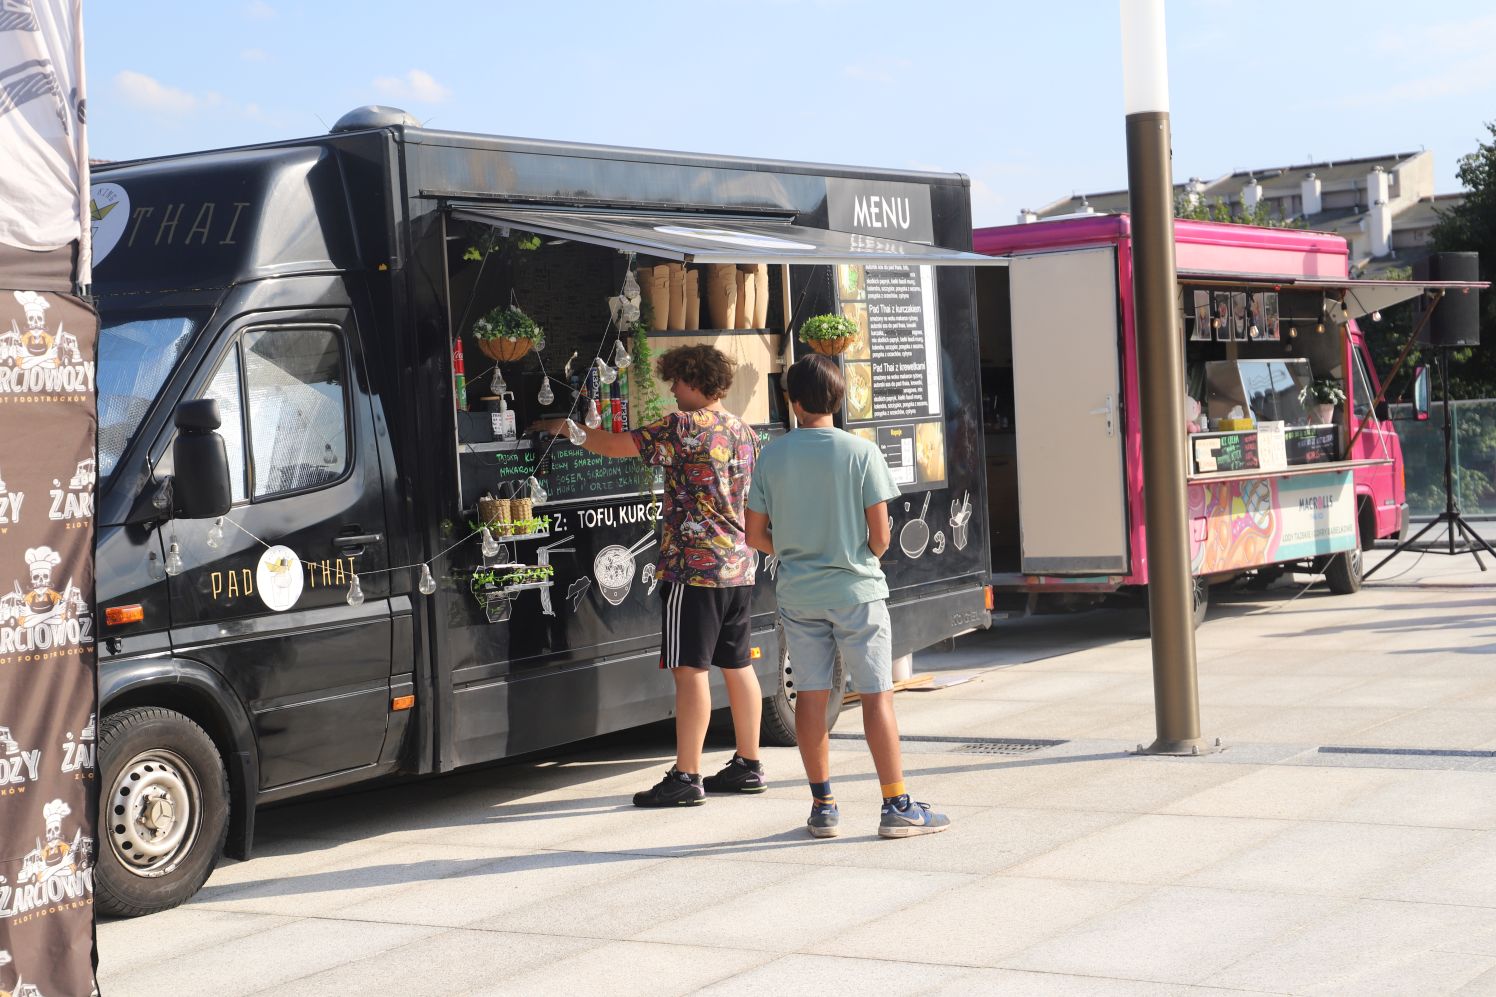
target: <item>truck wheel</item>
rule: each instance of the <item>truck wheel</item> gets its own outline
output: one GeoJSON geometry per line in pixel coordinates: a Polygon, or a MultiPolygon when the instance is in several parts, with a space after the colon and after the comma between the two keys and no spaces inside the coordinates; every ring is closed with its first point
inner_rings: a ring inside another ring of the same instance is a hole
{"type": "MultiPolygon", "coordinates": [[[[1191,611],[1193,628],[1197,629],[1202,625],[1208,614],[1210,599],[1210,584],[1203,578],[1196,576],[1192,578],[1192,598],[1191,611]]],[[[1147,588],[1143,587],[1137,590],[1141,596],[1145,620],[1148,624],[1148,633],[1151,634],[1151,611],[1147,588]]]]}
{"type": "Polygon", "coordinates": [[[1362,548],[1358,545],[1351,550],[1331,557],[1323,572],[1328,587],[1334,594],[1354,594],[1362,588],[1364,569],[1364,562],[1362,548]]]}
{"type": "Polygon", "coordinates": [[[133,707],[105,717],[99,738],[102,777],[99,823],[101,842],[96,867],[96,904],[102,913],[124,917],[141,916],[178,906],[196,893],[211,874],[222,851],[228,830],[229,794],[226,773],[216,746],[202,728],[181,713],[157,707],[133,707]]]}
{"type": "MultiPolygon", "coordinates": [[[[798,696],[796,691],[793,666],[789,659],[786,643],[781,630],[780,637],[780,681],[777,691],[764,699],[761,727],[761,740],[764,745],[791,747],[798,744],[795,723],[795,713],[798,696]]],[[[833,666],[832,693],[828,700],[826,719],[828,731],[833,728],[841,712],[846,669],[839,652],[833,666]]]]}

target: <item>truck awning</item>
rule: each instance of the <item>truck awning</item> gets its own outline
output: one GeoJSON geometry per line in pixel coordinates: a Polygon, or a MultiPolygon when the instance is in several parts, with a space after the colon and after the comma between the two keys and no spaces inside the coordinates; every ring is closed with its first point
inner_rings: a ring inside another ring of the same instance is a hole
{"type": "Polygon", "coordinates": [[[454,218],[547,236],[594,244],[650,256],[687,263],[858,264],[1005,266],[1008,260],[968,252],[889,239],[800,226],[776,220],[663,215],[605,214],[523,208],[453,205],[451,212],[454,218]]]}
{"type": "Polygon", "coordinates": [[[1308,277],[1285,277],[1273,275],[1239,274],[1215,271],[1180,271],[1177,278],[1181,284],[1206,285],[1254,290],[1284,290],[1317,291],[1345,305],[1350,317],[1357,318],[1415,298],[1426,292],[1461,293],[1489,288],[1490,282],[1434,281],[1308,277]]]}

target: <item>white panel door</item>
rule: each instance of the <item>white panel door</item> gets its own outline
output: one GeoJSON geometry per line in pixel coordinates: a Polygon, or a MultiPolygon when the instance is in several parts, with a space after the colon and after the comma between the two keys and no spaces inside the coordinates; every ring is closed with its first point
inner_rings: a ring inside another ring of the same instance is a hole
{"type": "Polygon", "coordinates": [[[1033,574],[1097,575],[1125,573],[1128,565],[1125,480],[1119,367],[1121,348],[1115,248],[1105,248],[1017,257],[1010,265],[1012,330],[1022,571],[1033,574]]]}

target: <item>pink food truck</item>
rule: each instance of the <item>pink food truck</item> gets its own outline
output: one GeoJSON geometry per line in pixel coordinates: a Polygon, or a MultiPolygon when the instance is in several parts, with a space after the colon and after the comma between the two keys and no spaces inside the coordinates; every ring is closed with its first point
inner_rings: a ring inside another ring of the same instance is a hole
{"type": "MultiPolygon", "coordinates": [[[[1407,535],[1402,453],[1394,427],[1372,407],[1380,386],[1357,321],[1380,320],[1380,308],[1464,284],[1348,279],[1348,246],[1341,237],[1312,231],[1177,221],[1176,250],[1179,283],[1178,334],[1185,342],[1188,425],[1179,426],[1180,446],[1188,448],[1190,521],[1197,622],[1205,617],[1210,585],[1253,570],[1268,576],[1297,565],[1322,574],[1335,592],[1355,592],[1362,582],[1362,554],[1376,539],[1407,535]]],[[[1130,217],[1116,213],[980,229],[972,235],[976,252],[1010,258],[1009,266],[977,273],[993,585],[1000,592],[1104,594],[1147,585],[1139,392],[1133,319],[1130,217]]]]}

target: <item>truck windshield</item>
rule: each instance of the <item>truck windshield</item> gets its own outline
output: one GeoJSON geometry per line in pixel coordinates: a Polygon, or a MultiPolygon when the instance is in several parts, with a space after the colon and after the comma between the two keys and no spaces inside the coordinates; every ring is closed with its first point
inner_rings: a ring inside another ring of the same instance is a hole
{"type": "Polygon", "coordinates": [[[105,479],[110,475],[143,421],[160,389],[180,359],[203,317],[197,314],[141,315],[117,318],[101,317],[97,378],[98,396],[98,472],[105,479]]]}

